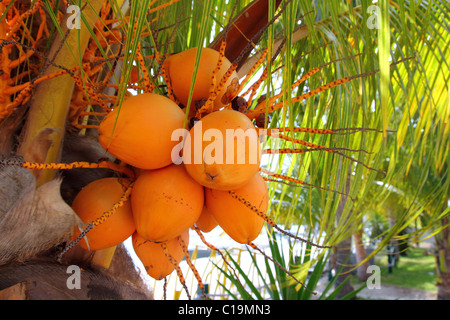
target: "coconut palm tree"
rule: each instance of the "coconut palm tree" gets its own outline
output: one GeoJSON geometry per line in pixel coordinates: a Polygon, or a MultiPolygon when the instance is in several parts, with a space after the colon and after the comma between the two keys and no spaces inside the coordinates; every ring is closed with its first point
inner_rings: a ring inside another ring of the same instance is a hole
{"type": "MultiPolygon", "coordinates": [[[[268,216],[272,222],[287,229],[292,225],[300,226],[311,243],[321,244],[324,252],[332,247],[349,252],[348,238],[361,230],[368,201],[384,199],[389,191],[378,184],[397,186],[414,171],[420,192],[431,173],[441,182],[425,200],[441,194],[423,227],[423,231],[432,228],[448,215],[448,209],[442,210],[448,186],[449,133],[448,82],[448,26],[449,4],[445,1],[326,1],[258,0],[226,1],[204,0],[138,1],[116,0],[56,1],[11,1],[1,2],[0,36],[3,69],[2,73],[1,130],[6,136],[1,146],[3,154],[15,152],[32,162],[60,163],[64,154],[64,143],[71,137],[96,137],[98,122],[110,108],[120,108],[122,101],[132,94],[154,92],[171,97],[171,91],[161,67],[167,56],[194,47],[225,48],[224,54],[236,67],[241,87],[237,94],[247,113],[259,128],[269,129],[260,173],[267,179],[271,204],[268,216]]],[[[392,227],[374,254],[387,244],[392,237],[421,215],[411,203],[392,227]]],[[[36,173],[39,186],[55,178],[55,169],[36,173]]],[[[101,254],[94,261],[107,268],[115,248],[101,254]]],[[[239,110],[238,98],[234,96],[233,108],[239,110]]],[[[199,61],[198,54],[193,75],[195,79],[199,61]]],[[[187,114],[185,124],[194,119],[187,114]]],[[[447,230],[444,225],[435,230],[447,230]]]]}

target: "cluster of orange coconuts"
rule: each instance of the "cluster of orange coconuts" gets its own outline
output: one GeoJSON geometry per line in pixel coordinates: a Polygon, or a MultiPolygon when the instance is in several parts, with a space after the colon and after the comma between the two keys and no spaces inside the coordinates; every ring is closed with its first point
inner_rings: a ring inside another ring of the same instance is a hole
{"type": "MultiPolygon", "coordinates": [[[[180,106],[167,97],[152,93],[145,93],[126,98],[120,107],[110,112],[101,123],[98,131],[100,144],[119,160],[135,169],[136,175],[130,196],[116,212],[86,234],[79,244],[85,249],[98,250],[118,245],[131,236],[134,249],[150,276],[158,280],[170,274],[186,253],[181,249],[188,246],[190,230],[194,225],[203,232],[209,232],[218,225],[233,239],[239,243],[246,244],[254,240],[260,233],[264,220],[250,208],[231,196],[230,189],[261,211],[266,213],[268,204],[268,191],[264,180],[259,174],[259,137],[250,119],[240,112],[228,109],[220,109],[222,91],[213,104],[219,104],[219,110],[206,115],[189,130],[189,139],[173,140],[173,132],[184,127],[185,113],[180,106]],[[235,137],[230,143],[223,143],[223,149],[207,152],[214,142],[204,137],[210,128],[226,137],[226,130],[242,129],[254,134],[245,135],[245,147],[240,149],[235,137]],[[231,161],[211,161],[211,157],[223,151],[223,159],[232,151],[231,161]],[[250,148],[252,144],[258,146],[256,160],[249,161],[250,148]],[[183,160],[180,164],[174,163],[174,149],[183,160]],[[239,161],[238,157],[243,157],[246,161],[239,161]],[[182,144],[183,149],[175,149],[182,144]]],[[[82,189],[71,206],[84,222],[88,223],[99,217],[117,203],[132,181],[128,178],[104,178],[93,182],[82,189]]],[[[196,49],[192,49],[167,57],[163,66],[169,78],[174,95],[183,103],[187,102],[194,64],[196,49]]],[[[217,64],[219,52],[203,48],[192,100],[208,99],[212,72],[217,64]]],[[[219,81],[231,64],[225,58],[217,76],[219,81]]],[[[76,230],[74,237],[81,234],[76,230]]]]}

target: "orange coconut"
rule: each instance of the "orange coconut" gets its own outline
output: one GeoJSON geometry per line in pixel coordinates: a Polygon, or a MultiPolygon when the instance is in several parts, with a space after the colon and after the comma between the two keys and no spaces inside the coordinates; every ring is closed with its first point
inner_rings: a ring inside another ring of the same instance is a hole
{"type": "Polygon", "coordinates": [[[204,191],[203,187],[193,180],[187,173],[182,165],[176,165],[172,165],[156,170],[149,170],[141,173],[135,182],[131,195],[131,201],[137,232],[142,236],[148,240],[159,242],[165,241],[175,237],[191,227],[197,220],[201,214],[204,202],[204,191]]]}
{"type": "Polygon", "coordinates": [[[244,186],[259,170],[261,152],[258,135],[257,131],[250,120],[243,114],[237,111],[231,110],[222,110],[208,114],[194,125],[186,138],[183,150],[183,161],[185,164],[187,172],[199,183],[208,188],[223,190],[231,190],[244,186]]]}
{"type": "MultiPolygon", "coordinates": [[[[172,89],[175,95],[184,106],[187,106],[189,94],[195,62],[197,52],[197,48],[192,48],[168,57],[163,64],[163,66],[169,78],[172,89]]],[[[210,92],[210,87],[212,75],[217,65],[219,58],[219,52],[213,49],[203,47],[198,68],[192,99],[191,110],[193,109],[194,102],[204,99],[208,99],[210,92]]],[[[215,108],[220,108],[224,106],[222,98],[228,87],[232,82],[238,79],[237,73],[234,71],[222,89],[218,94],[214,102],[215,108]]],[[[231,65],[230,61],[224,57],[221,67],[216,76],[216,86],[217,86],[231,65]]]]}
{"type": "MultiPolygon", "coordinates": [[[[260,234],[264,221],[257,213],[238,200],[232,197],[228,191],[224,191],[211,189],[205,189],[206,206],[220,226],[232,239],[241,244],[247,244],[252,241],[260,234]]],[[[268,206],[268,191],[264,180],[257,172],[245,186],[233,191],[254,206],[260,211],[266,214],[268,206]]]]}
{"type": "Polygon", "coordinates": [[[203,232],[207,233],[213,230],[218,224],[214,217],[213,216],[209,211],[206,206],[204,206],[201,214],[197,221],[195,223],[196,226],[203,232]]]}
{"type": "Polygon", "coordinates": [[[98,132],[100,144],[110,153],[119,159],[133,166],[144,169],[157,169],[168,165],[172,163],[171,153],[173,148],[179,143],[176,141],[172,141],[172,134],[174,130],[182,128],[184,123],[184,114],[177,104],[166,97],[156,94],[150,93],[146,93],[126,98],[120,108],[116,108],[110,113],[105,118],[100,124],[98,132]]]}
{"type": "Polygon", "coordinates": [[[172,263],[167,257],[161,244],[147,240],[135,232],[132,237],[132,244],[136,254],[143,264],[148,274],[153,278],[157,280],[161,280],[171,273],[175,269],[174,262],[177,266],[184,256],[185,254],[182,248],[180,238],[184,243],[187,248],[189,241],[189,231],[187,230],[181,234],[181,235],[169,240],[165,241],[168,254],[172,257],[173,261],[172,263]]]}
{"type": "MultiPolygon", "coordinates": [[[[72,204],[73,209],[84,223],[87,224],[102,216],[103,213],[111,209],[120,199],[124,193],[129,182],[125,179],[110,177],[112,178],[103,178],[92,182],[83,188],[76,196],[72,204]]],[[[91,229],[79,243],[84,249],[99,250],[111,247],[121,243],[133,234],[136,229],[131,209],[131,204],[128,198],[122,206],[117,209],[113,214],[100,224],[91,229]],[[87,245],[85,238],[89,241],[87,245]]],[[[77,228],[74,234],[74,239],[79,236],[80,232],[77,228]]]]}

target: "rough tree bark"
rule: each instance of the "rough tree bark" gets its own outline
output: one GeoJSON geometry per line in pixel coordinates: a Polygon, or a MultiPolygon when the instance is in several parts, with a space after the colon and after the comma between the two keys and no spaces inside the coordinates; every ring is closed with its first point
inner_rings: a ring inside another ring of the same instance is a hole
{"type": "MultiPolygon", "coordinates": [[[[14,166],[2,166],[0,170],[0,255],[0,299],[27,299],[31,300],[56,299],[151,299],[152,295],[140,276],[130,257],[122,246],[119,247],[108,270],[89,265],[89,259],[84,259],[79,261],[63,259],[62,263],[57,262],[56,258],[65,243],[69,241],[74,228],[80,221],[76,214],[62,199],[60,193],[60,179],[52,180],[36,188],[36,180],[32,173],[26,169],[14,166]],[[80,269],[80,289],[72,289],[66,284],[71,274],[67,272],[69,265],[77,265],[80,269]]],[[[86,255],[93,256],[94,252],[86,252],[86,255]]]]}
{"type": "MultiPolygon", "coordinates": [[[[351,281],[346,280],[350,275],[349,271],[351,270],[350,259],[352,252],[352,238],[351,236],[339,243],[335,248],[335,253],[334,251],[335,259],[335,265],[334,269],[337,275],[337,279],[335,283],[335,288],[342,284],[340,283],[346,282],[335,298],[338,299],[355,290],[350,282],[351,281]]],[[[337,218],[338,222],[342,218],[347,200],[347,196],[342,196],[337,209],[337,218]]],[[[346,176],[346,186],[345,190],[348,192],[350,190],[351,182],[351,173],[350,168],[346,176]]],[[[342,160],[339,167],[342,169],[342,160]]]]}
{"type": "MultiPolygon", "coordinates": [[[[102,268],[91,264],[94,252],[83,252],[80,260],[70,259],[67,254],[61,263],[57,262],[56,258],[64,244],[68,242],[74,229],[81,221],[66,202],[62,199],[60,189],[66,190],[66,196],[70,199],[83,186],[93,179],[109,173],[86,170],[65,177],[65,188],[61,187],[61,179],[54,179],[36,188],[36,183],[39,173],[30,171],[19,166],[1,165],[0,171],[0,299],[22,299],[27,300],[58,299],[152,299],[151,293],[123,246],[118,247],[108,269],[102,268]],[[71,274],[67,272],[69,265],[80,266],[80,289],[73,290],[66,285],[71,274]]],[[[67,147],[65,156],[73,160],[85,159],[87,153],[92,157],[98,157],[101,150],[97,150],[90,139],[78,137],[66,140],[76,145],[67,147]],[[86,144],[90,144],[90,148],[78,148],[86,144]]],[[[34,143],[26,152],[31,161],[42,162],[50,144],[46,142],[49,132],[45,129],[38,137],[41,143],[34,143]]],[[[71,250],[79,252],[81,248],[77,246],[71,250]]],[[[20,161],[12,157],[11,161],[20,161]]]]}
{"type": "MultiPolygon", "coordinates": [[[[438,288],[437,299],[440,300],[450,300],[450,229],[448,226],[442,230],[440,236],[436,238],[437,249],[436,262],[438,275],[437,290],[438,288]]],[[[446,217],[441,220],[442,225],[448,225],[448,218],[446,217]]]]}
{"type": "Polygon", "coordinates": [[[356,259],[356,263],[359,265],[356,271],[358,279],[362,282],[366,281],[370,275],[370,274],[366,273],[369,266],[369,261],[367,261],[361,264],[361,262],[365,260],[367,258],[367,254],[364,246],[363,239],[362,240],[363,232],[361,228],[360,230],[359,230],[352,235],[355,248],[356,259]]]}

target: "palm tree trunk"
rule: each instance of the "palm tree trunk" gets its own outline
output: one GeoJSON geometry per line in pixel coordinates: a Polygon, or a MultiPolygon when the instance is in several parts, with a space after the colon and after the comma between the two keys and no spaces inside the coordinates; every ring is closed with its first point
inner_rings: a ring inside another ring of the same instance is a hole
{"type": "MultiPolygon", "coordinates": [[[[24,129],[22,141],[20,143],[18,150],[19,155],[26,155],[29,149],[33,147],[36,142],[36,138],[43,130],[50,129],[54,130],[53,134],[49,137],[51,145],[47,152],[46,158],[46,162],[51,163],[60,161],[62,146],[62,142],[64,138],[67,117],[75,82],[68,73],[59,77],[47,80],[36,87],[31,100],[29,112],[24,129]]],[[[52,61],[53,65],[48,66],[43,75],[47,75],[61,70],[61,66],[68,70],[77,66],[82,63],[76,59],[82,57],[88,44],[89,39],[91,35],[88,28],[93,28],[94,24],[98,18],[98,14],[103,4],[103,0],[97,0],[88,2],[84,1],[82,5],[89,3],[86,7],[83,14],[87,22],[89,27],[83,25],[79,30],[75,29],[70,29],[66,23],[61,23],[61,30],[68,36],[63,37],[58,33],[48,54],[49,57],[55,57],[52,61]]],[[[42,170],[38,182],[38,186],[48,181],[52,180],[55,176],[55,170],[42,170]]],[[[63,21],[67,21],[68,16],[64,16],[63,21]]],[[[24,161],[30,161],[25,158],[24,161]]]]}
{"type": "MultiPolygon", "coordinates": [[[[440,300],[450,300],[450,230],[448,226],[442,230],[442,236],[438,238],[436,236],[436,240],[438,252],[436,256],[436,259],[438,275],[437,290],[438,288],[437,299],[440,300]]],[[[448,222],[448,218],[446,217],[440,222],[445,226],[448,222]]]]}
{"type": "MultiPolygon", "coordinates": [[[[337,275],[337,278],[335,284],[335,289],[344,282],[346,282],[336,297],[336,299],[340,299],[347,294],[355,290],[354,289],[350,282],[351,281],[346,280],[350,275],[351,274],[347,272],[351,269],[350,260],[352,252],[352,238],[351,236],[346,239],[340,242],[335,248],[335,264],[334,268],[337,275]]],[[[343,197],[339,203],[337,210],[337,216],[338,221],[341,220],[342,214],[343,214],[347,199],[347,196],[343,196],[343,197]]],[[[347,174],[346,185],[346,189],[347,193],[350,189],[351,177],[351,171],[350,167],[347,174]]],[[[340,163],[340,168],[342,168],[342,160],[340,163]]],[[[341,169],[339,171],[338,175],[340,175],[341,169]]]]}
{"type": "MultiPolygon", "coordinates": [[[[388,251],[388,256],[389,272],[390,274],[393,270],[393,269],[398,263],[400,256],[399,244],[398,240],[393,239],[389,242],[388,251]]],[[[389,228],[391,229],[395,226],[396,222],[396,219],[395,214],[392,207],[388,206],[387,209],[388,210],[388,214],[389,228]]]]}
{"type": "Polygon", "coordinates": [[[335,299],[340,299],[346,295],[354,290],[354,288],[350,282],[347,278],[352,274],[347,272],[351,269],[351,265],[349,263],[352,252],[351,251],[352,241],[352,237],[348,237],[348,238],[341,242],[337,245],[335,254],[336,256],[336,264],[335,268],[336,272],[341,271],[337,276],[335,284],[335,289],[340,285],[345,281],[346,281],[342,288],[337,295],[335,299]]]}
{"type": "Polygon", "coordinates": [[[361,229],[359,230],[353,234],[353,239],[355,248],[356,258],[356,263],[359,265],[357,269],[357,275],[358,279],[362,282],[366,281],[370,275],[370,274],[366,273],[369,266],[369,262],[367,261],[360,265],[359,264],[367,258],[367,254],[364,245],[363,240],[362,242],[363,230],[361,229]]]}

